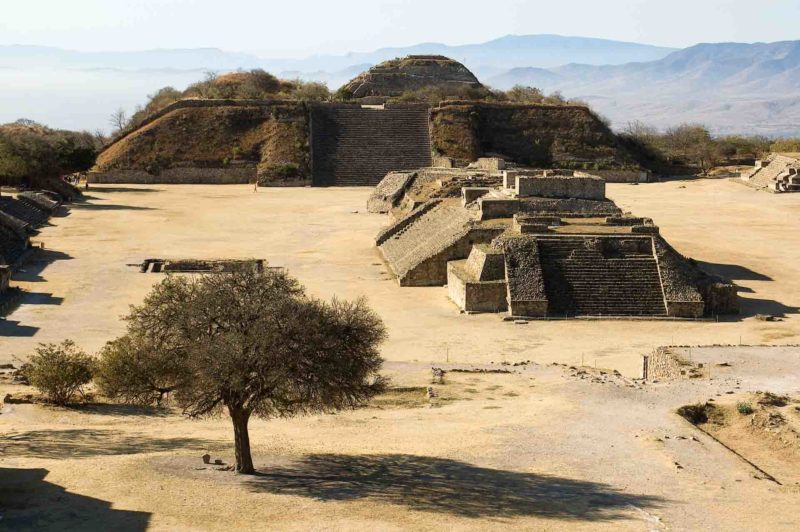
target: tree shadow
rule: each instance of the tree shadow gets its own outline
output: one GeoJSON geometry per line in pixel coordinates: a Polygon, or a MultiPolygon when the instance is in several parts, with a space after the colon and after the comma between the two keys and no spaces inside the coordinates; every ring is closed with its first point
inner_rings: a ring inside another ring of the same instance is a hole
{"type": "Polygon", "coordinates": [[[184,448],[203,450],[220,442],[189,437],[154,439],[142,434],[130,434],[112,430],[88,429],[66,429],[64,430],[37,430],[5,435],[0,441],[0,456],[5,458],[25,456],[25,457],[51,459],[92,457],[96,456],[127,455],[166,451],[184,448]]]}
{"type": "Polygon", "coordinates": [[[408,507],[413,510],[445,513],[466,517],[501,517],[538,516],[557,519],[603,521],[621,518],[630,513],[631,507],[658,507],[665,501],[658,497],[625,493],[605,484],[553,476],[484,468],[456,460],[401,454],[362,456],[334,454],[317,454],[304,457],[288,466],[274,468],[243,480],[251,490],[304,496],[324,501],[340,501],[369,499],[408,507]]]}
{"type": "Polygon", "coordinates": [[[149,417],[157,417],[162,418],[171,414],[170,410],[166,408],[153,406],[114,403],[83,403],[69,407],[73,410],[92,415],[102,415],[132,417],[136,416],[149,417]]]}
{"type": "Polygon", "coordinates": [[[771,277],[752,270],[743,266],[735,264],[712,263],[703,261],[697,261],[697,265],[704,271],[721,276],[728,279],[733,280],[773,281],[771,277]]]}
{"type": "Polygon", "coordinates": [[[0,502],[3,514],[0,528],[17,531],[28,530],[113,530],[117,532],[137,532],[147,530],[151,513],[145,512],[113,509],[111,502],[68,492],[62,487],[44,480],[48,473],[48,469],[21,469],[0,467],[0,502]]]}

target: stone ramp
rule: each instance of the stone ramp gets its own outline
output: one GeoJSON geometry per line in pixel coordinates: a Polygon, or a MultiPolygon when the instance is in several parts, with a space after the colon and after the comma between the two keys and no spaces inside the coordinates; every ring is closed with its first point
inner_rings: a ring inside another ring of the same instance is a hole
{"type": "Polygon", "coordinates": [[[0,198],[0,210],[8,215],[33,227],[39,226],[48,220],[50,213],[44,208],[29,201],[5,196],[0,198]]]}
{"type": "Polygon", "coordinates": [[[429,109],[425,106],[413,106],[381,109],[365,108],[358,106],[339,106],[322,105],[311,108],[311,137],[313,185],[318,186],[375,186],[389,171],[414,169],[432,165],[429,127],[429,109]]]}
{"type": "Polygon", "coordinates": [[[797,168],[799,160],[781,155],[772,155],[767,159],[768,164],[757,169],[751,173],[746,180],[746,183],[753,187],[767,189],[771,191],[787,191],[796,192],[800,191],[800,179],[797,175],[787,176],[786,173],[792,168],[797,168]]]}
{"type": "Polygon", "coordinates": [[[589,237],[536,238],[548,302],[548,314],[552,316],[562,315],[611,316],[666,316],[667,312],[657,263],[650,238],[641,238],[638,242],[628,239],[634,246],[624,245],[621,239],[589,237]]]}
{"type": "Polygon", "coordinates": [[[447,282],[447,262],[451,260],[466,259],[475,243],[486,243],[499,234],[500,229],[494,228],[486,229],[478,226],[470,212],[462,208],[457,199],[424,204],[408,217],[398,222],[392,227],[382,232],[377,241],[381,253],[402,286],[444,286],[447,282]]]}

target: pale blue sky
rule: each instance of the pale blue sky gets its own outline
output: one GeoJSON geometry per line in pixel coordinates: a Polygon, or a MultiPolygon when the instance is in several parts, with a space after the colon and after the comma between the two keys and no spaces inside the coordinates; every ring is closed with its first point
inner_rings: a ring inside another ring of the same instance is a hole
{"type": "Polygon", "coordinates": [[[83,50],[135,50],[156,48],[217,47],[234,51],[257,51],[279,56],[366,51],[385,46],[398,46],[430,41],[457,44],[480,42],[507,34],[549,33],[596,37],[681,47],[701,42],[737,41],[746,42],[800,39],[800,0],[480,0],[315,0],[0,0],[0,44],[36,44],[83,50]]]}

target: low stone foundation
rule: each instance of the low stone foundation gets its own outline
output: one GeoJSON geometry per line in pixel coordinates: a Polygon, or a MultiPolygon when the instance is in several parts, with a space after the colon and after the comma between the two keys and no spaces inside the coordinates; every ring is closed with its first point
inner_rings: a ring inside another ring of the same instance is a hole
{"type": "Polygon", "coordinates": [[[450,261],[447,266],[447,278],[448,294],[451,300],[457,304],[461,309],[467,312],[488,312],[495,313],[505,311],[507,307],[506,295],[507,291],[505,280],[491,281],[483,281],[471,280],[469,274],[465,268],[467,260],[458,261],[450,261]]]}
{"type": "Polygon", "coordinates": [[[513,317],[547,317],[548,304],[548,300],[515,300],[510,303],[509,315],[513,317]]]}
{"type": "Polygon", "coordinates": [[[520,202],[516,199],[490,198],[483,197],[478,199],[478,203],[480,208],[480,219],[485,220],[501,218],[510,218],[520,210],[520,202]]]}
{"type": "Polygon", "coordinates": [[[140,170],[121,170],[101,173],[97,172],[91,172],[86,175],[88,183],[105,184],[242,184],[253,183],[256,179],[256,166],[246,167],[214,168],[191,167],[171,168],[162,170],[157,174],[153,174],[140,170]]]}
{"type": "Polygon", "coordinates": [[[527,176],[517,175],[515,179],[516,194],[520,197],[528,197],[532,196],[548,198],[571,198],[601,201],[605,199],[605,180],[592,176],[582,176],[578,177],[568,176],[527,176]]]}
{"type": "Polygon", "coordinates": [[[693,318],[702,318],[704,314],[704,305],[703,301],[666,301],[667,313],[668,317],[693,318]]]}
{"type": "Polygon", "coordinates": [[[681,374],[680,365],[676,357],[665,347],[658,347],[652,354],[643,356],[643,366],[642,377],[646,380],[650,381],[657,380],[669,380],[679,378],[681,374]]]}
{"type": "Polygon", "coordinates": [[[591,176],[595,176],[603,178],[608,183],[646,183],[652,181],[652,174],[646,170],[592,170],[591,173],[577,171],[573,174],[580,177],[591,176]]]}

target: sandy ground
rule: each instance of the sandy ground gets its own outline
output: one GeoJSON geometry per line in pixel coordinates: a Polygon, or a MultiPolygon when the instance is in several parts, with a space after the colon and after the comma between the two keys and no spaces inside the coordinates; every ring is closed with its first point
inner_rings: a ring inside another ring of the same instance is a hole
{"type": "MultiPolygon", "coordinates": [[[[654,219],[670,242],[680,251],[735,279],[743,289],[743,315],[724,322],[568,321],[509,323],[494,315],[460,315],[443,288],[399,288],[388,276],[370,241],[386,218],[363,213],[369,189],[295,189],[251,191],[247,186],[97,187],[85,204],[76,205],[37,237],[46,247],[18,278],[30,293],[21,307],[0,324],[0,364],[25,357],[37,342],[72,338],[91,351],[123,331],[119,317],[161,277],[126,265],[150,257],[261,258],[290,269],[316,296],[366,297],[386,321],[391,336],[384,349],[387,372],[399,386],[428,386],[431,362],[499,368],[502,362],[534,361],[507,374],[449,373],[439,407],[388,400],[370,408],[328,416],[253,422],[251,435],[260,476],[245,478],[203,466],[199,457],[205,450],[229,462],[231,431],[226,419],[189,421],[175,413],[106,405],[64,410],[36,405],[5,405],[0,419],[0,529],[232,530],[260,527],[293,530],[493,529],[736,530],[795,530],[800,524],[800,487],[762,479],[752,467],[673,413],[677,406],[716,397],[733,397],[767,387],[798,394],[796,348],[762,351],[737,348],[738,360],[764,359],[761,365],[732,364],[731,375],[642,386],[629,380],[640,375],[642,353],[662,344],[800,343],[800,247],[796,227],[800,196],[774,196],[721,180],[609,186],[609,194],[625,209],[654,219]],[[579,364],[582,358],[587,366],[619,369],[624,376],[593,379],[552,363],[579,364]],[[783,322],[764,322],[753,318],[756,313],[786,314],[783,322]]],[[[0,382],[0,395],[23,389],[0,382]]]]}
{"type": "Polygon", "coordinates": [[[427,362],[475,362],[532,360],[595,364],[638,377],[641,371],[640,354],[664,344],[725,344],[800,343],[800,234],[797,230],[800,195],[775,196],[722,180],[700,180],[639,185],[609,185],[608,194],[624,209],[653,218],[667,238],[679,251],[704,263],[708,269],[732,277],[742,288],[743,314],[724,322],[608,321],[544,321],[522,325],[502,321],[500,314],[460,315],[443,288],[401,288],[390,278],[373,245],[373,238],[387,218],[364,212],[369,189],[263,189],[255,195],[248,186],[196,186],[96,187],[87,203],[74,206],[65,218],[54,218],[38,239],[47,247],[19,278],[18,284],[31,291],[25,303],[1,325],[0,364],[15,354],[22,357],[38,342],[74,338],[88,350],[96,350],[124,328],[119,318],[132,303],[138,303],[159,275],[142,274],[128,265],[152,257],[191,258],[264,258],[274,265],[287,267],[314,295],[350,298],[365,295],[386,322],[391,336],[384,349],[386,359],[427,362]],[[785,314],[783,322],[764,322],[754,319],[756,313],[785,314]]]}

